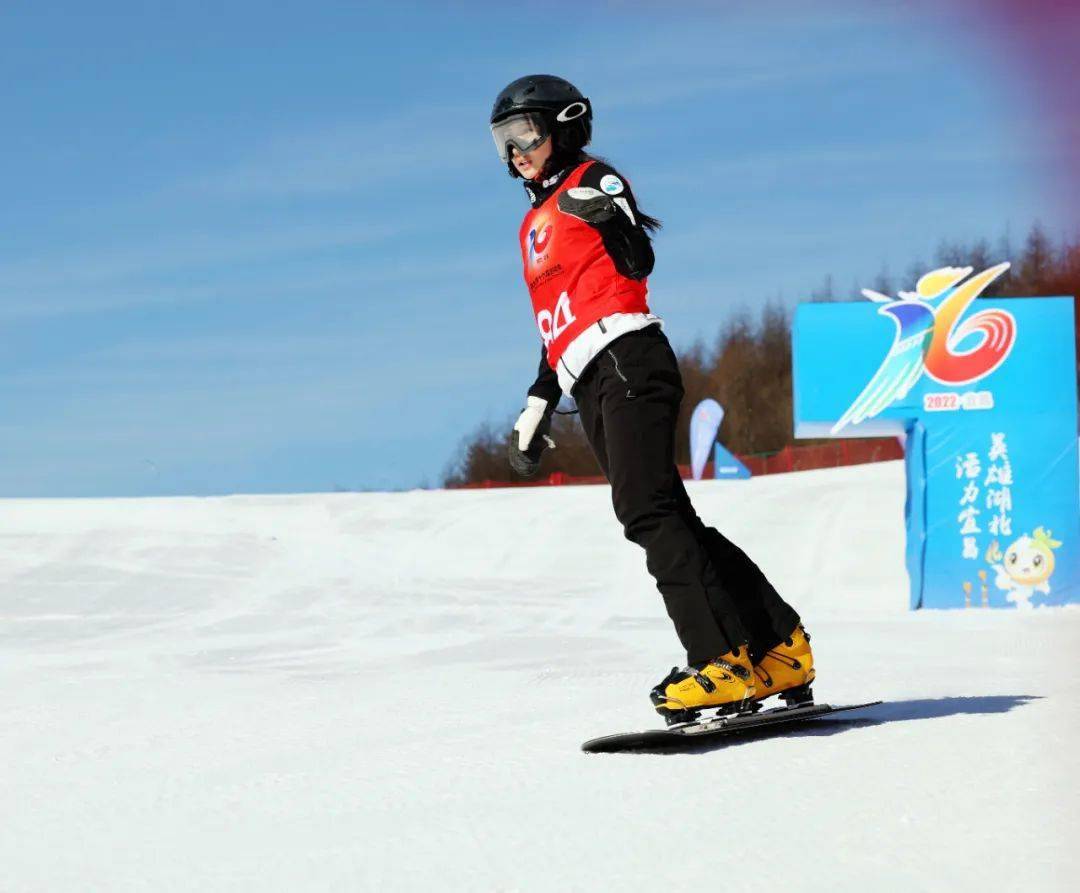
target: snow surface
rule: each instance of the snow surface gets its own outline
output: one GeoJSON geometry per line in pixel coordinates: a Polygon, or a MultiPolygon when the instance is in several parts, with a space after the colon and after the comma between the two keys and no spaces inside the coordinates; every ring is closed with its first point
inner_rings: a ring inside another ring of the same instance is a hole
{"type": "Polygon", "coordinates": [[[0,761],[0,890],[728,890],[1065,890],[1080,870],[1075,755],[1079,690],[1074,657],[1080,618],[1078,610],[909,612],[902,552],[903,469],[899,462],[851,468],[689,486],[699,512],[749,551],[802,613],[812,633],[822,701],[888,700],[883,706],[790,730],[679,754],[584,755],[578,746],[587,737],[657,725],[646,692],[682,656],[638,549],[623,539],[604,487],[175,499],[0,501],[0,761]]]}

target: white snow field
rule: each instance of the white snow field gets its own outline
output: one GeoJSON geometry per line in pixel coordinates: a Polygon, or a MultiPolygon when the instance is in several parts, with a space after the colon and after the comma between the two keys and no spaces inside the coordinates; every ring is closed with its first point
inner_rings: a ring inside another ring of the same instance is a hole
{"type": "Polygon", "coordinates": [[[814,638],[818,701],[887,700],[867,711],[680,754],[585,755],[578,748],[587,737],[658,725],[646,693],[682,656],[638,548],[623,539],[604,487],[210,498],[0,501],[0,891],[615,890],[762,891],[1071,889],[1080,870],[1077,768],[1080,610],[909,612],[902,557],[903,468],[893,463],[689,486],[700,513],[747,549],[801,612],[814,638]]]}

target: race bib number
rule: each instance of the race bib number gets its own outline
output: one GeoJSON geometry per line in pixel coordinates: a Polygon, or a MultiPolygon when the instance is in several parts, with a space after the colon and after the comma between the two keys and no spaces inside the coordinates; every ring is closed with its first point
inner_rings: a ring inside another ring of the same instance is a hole
{"type": "Polygon", "coordinates": [[[537,314],[536,320],[545,347],[549,346],[554,340],[558,338],[575,319],[570,306],[570,299],[568,293],[564,291],[560,296],[555,307],[554,314],[545,309],[537,314]]]}

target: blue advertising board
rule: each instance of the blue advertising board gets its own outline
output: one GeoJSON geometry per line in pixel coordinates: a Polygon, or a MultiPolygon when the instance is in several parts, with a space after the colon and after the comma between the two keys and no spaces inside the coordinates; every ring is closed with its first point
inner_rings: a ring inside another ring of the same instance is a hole
{"type": "Polygon", "coordinates": [[[793,333],[795,437],[856,437],[905,435],[907,478],[907,558],[913,607],[1033,607],[1080,601],[1080,480],[1078,474],[1076,365],[1072,298],[986,299],[978,295],[1009,266],[1004,263],[970,277],[971,268],[943,268],[921,277],[914,292],[901,292],[897,299],[865,291],[871,302],[804,304],[797,309],[793,333]]]}

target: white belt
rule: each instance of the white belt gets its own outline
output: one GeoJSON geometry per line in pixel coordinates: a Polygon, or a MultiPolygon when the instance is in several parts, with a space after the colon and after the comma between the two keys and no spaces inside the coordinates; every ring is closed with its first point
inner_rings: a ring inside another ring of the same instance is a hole
{"type": "Polygon", "coordinates": [[[565,394],[570,395],[572,388],[591,362],[609,343],[627,333],[640,330],[655,323],[663,327],[663,320],[654,314],[638,313],[616,313],[602,318],[579,334],[567,347],[561,356],[558,363],[557,374],[560,387],[565,394]]]}

